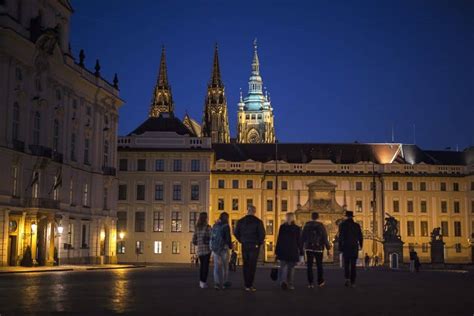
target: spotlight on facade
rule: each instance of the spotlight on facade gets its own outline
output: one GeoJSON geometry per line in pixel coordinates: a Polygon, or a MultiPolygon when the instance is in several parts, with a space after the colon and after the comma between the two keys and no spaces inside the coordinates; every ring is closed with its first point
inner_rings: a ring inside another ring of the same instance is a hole
{"type": "Polygon", "coordinates": [[[124,239],[125,235],[126,234],[122,231],[120,232],[119,233],[119,237],[122,241],[124,239]]]}
{"type": "Polygon", "coordinates": [[[37,225],[34,221],[31,225],[31,229],[32,233],[36,233],[37,229],[37,225]]]}

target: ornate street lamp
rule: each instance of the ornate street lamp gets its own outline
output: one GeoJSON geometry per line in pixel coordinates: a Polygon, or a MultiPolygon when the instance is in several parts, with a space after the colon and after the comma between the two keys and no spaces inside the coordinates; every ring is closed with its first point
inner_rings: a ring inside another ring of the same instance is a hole
{"type": "Polygon", "coordinates": [[[119,231],[119,239],[122,240],[123,240],[125,236],[125,232],[121,231],[120,233],[119,231]]]}

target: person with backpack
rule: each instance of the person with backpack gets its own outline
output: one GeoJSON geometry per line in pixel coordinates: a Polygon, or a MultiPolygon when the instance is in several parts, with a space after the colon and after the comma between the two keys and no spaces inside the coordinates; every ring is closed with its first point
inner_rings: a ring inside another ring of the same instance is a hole
{"type": "Polygon", "coordinates": [[[196,247],[196,253],[199,259],[200,268],[199,271],[200,280],[199,284],[200,288],[207,288],[207,281],[211,251],[209,246],[210,242],[210,236],[211,228],[208,224],[208,216],[206,212],[200,212],[193,236],[192,242],[196,247]]]}
{"type": "Polygon", "coordinates": [[[260,248],[265,239],[265,231],[263,223],[260,219],[255,216],[256,210],[253,205],[249,205],[247,215],[242,218],[237,222],[234,233],[235,237],[242,245],[243,272],[244,276],[245,290],[251,292],[257,291],[253,285],[257,266],[257,262],[260,248]]]}
{"type": "Polygon", "coordinates": [[[294,269],[298,261],[303,261],[303,246],[301,238],[301,228],[295,224],[295,214],[290,212],[286,214],[286,221],[280,226],[275,251],[277,259],[280,261],[279,277],[281,288],[284,290],[288,289],[290,290],[294,290],[294,269]]]}
{"type": "Polygon", "coordinates": [[[218,220],[212,228],[211,233],[210,247],[212,251],[214,266],[214,286],[216,290],[228,288],[232,285],[228,280],[228,263],[229,249],[232,249],[232,243],[229,222],[229,214],[223,211],[220,215],[218,220]]]}
{"type": "Polygon", "coordinates": [[[327,250],[327,254],[329,257],[329,251],[331,248],[328,238],[326,229],[322,223],[318,221],[319,215],[316,211],[311,214],[311,221],[308,221],[304,226],[302,235],[302,239],[307,259],[307,270],[308,288],[314,288],[313,261],[315,261],[317,270],[317,276],[318,286],[322,287],[326,284],[323,275],[323,253],[325,248],[327,250]]]}
{"type": "Polygon", "coordinates": [[[339,240],[339,249],[343,255],[344,265],[345,287],[355,287],[356,275],[356,266],[358,255],[359,249],[362,249],[363,245],[363,237],[360,225],[353,220],[353,216],[354,216],[352,211],[346,211],[345,215],[346,219],[339,226],[339,240]]]}

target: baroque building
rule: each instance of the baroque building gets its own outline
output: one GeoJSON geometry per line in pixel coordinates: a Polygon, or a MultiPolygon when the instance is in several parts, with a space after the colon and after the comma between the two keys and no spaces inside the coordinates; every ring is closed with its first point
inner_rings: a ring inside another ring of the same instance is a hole
{"type": "Polygon", "coordinates": [[[190,256],[196,252],[191,241],[199,212],[208,211],[209,199],[210,164],[212,159],[211,138],[199,136],[200,126],[187,115],[182,123],[174,114],[168,82],[163,79],[167,78],[166,65],[163,53],[158,83],[154,95],[149,118],[127,136],[119,137],[118,148],[119,170],[117,228],[119,237],[117,245],[118,261],[123,262],[189,262],[190,256]],[[156,92],[166,86],[166,98],[156,92]],[[161,108],[155,112],[155,104],[161,104],[161,108]]]}
{"type": "Polygon", "coordinates": [[[86,70],[84,51],[79,52],[79,61],[75,59],[69,46],[70,21],[73,10],[68,0],[30,1],[0,1],[0,72],[1,76],[0,103],[0,162],[3,171],[0,175],[0,265],[17,265],[31,256],[33,264],[44,265],[71,263],[100,263],[116,261],[116,178],[115,169],[117,137],[118,111],[123,102],[120,98],[117,77],[112,84],[101,76],[99,60],[95,65],[95,71],[86,70]]]}
{"type": "Polygon", "coordinates": [[[252,64],[252,71],[248,85],[248,95],[243,99],[241,91],[237,116],[238,120],[237,131],[237,143],[274,143],[276,139],[274,127],[274,122],[273,109],[271,105],[270,97],[268,93],[263,94],[263,82],[260,73],[260,65],[257,50],[257,42],[255,39],[254,44],[254,52],[252,64]]]}
{"type": "Polygon", "coordinates": [[[214,143],[229,143],[230,139],[229,124],[228,120],[227,105],[224,86],[221,77],[218,54],[218,48],[216,44],[215,48],[212,74],[208,86],[202,123],[202,132],[204,137],[210,137],[213,144],[214,143]]]}

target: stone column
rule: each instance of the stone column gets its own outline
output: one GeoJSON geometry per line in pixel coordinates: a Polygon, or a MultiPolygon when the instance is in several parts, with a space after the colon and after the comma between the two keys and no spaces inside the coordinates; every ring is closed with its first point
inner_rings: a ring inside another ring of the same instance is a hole
{"type": "Polygon", "coordinates": [[[37,255],[37,244],[38,224],[38,220],[36,215],[30,217],[29,229],[30,231],[30,239],[29,243],[30,243],[33,264],[35,267],[38,263],[36,259],[37,255]],[[34,231],[31,224],[35,223],[36,224],[36,228],[34,231]]]}
{"type": "Polygon", "coordinates": [[[55,224],[54,217],[49,215],[48,220],[48,225],[50,232],[49,237],[49,241],[48,248],[46,265],[50,266],[54,265],[55,261],[54,259],[55,239],[55,232],[54,234],[55,228],[55,224]]]}

